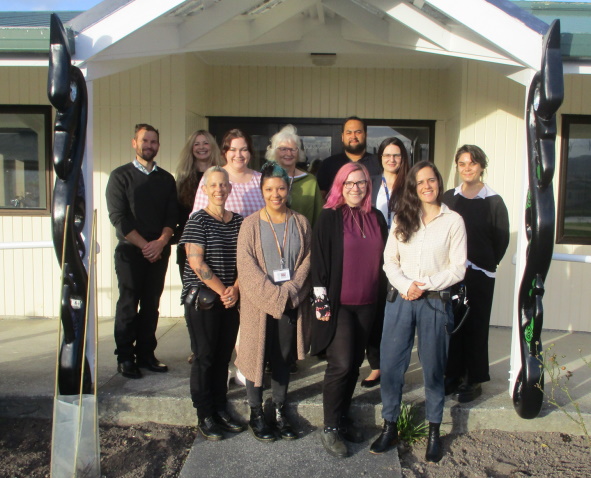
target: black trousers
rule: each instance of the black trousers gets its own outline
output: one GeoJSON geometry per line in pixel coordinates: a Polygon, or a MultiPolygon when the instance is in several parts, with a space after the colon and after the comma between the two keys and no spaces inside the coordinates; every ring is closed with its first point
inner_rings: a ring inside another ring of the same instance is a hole
{"type": "MultiPolygon", "coordinates": [[[[285,314],[279,320],[267,315],[266,333],[265,342],[265,358],[264,363],[269,362],[271,369],[272,397],[275,404],[285,404],[290,376],[290,370],[291,366],[296,360],[296,352],[297,346],[296,339],[297,323],[291,323],[285,314]]],[[[263,387],[255,387],[254,382],[247,379],[246,384],[247,395],[249,406],[254,407],[262,406],[263,401],[263,387]]]]}
{"type": "Polygon", "coordinates": [[[366,350],[366,354],[371,370],[380,370],[380,348],[384,323],[384,314],[378,314],[374,321],[367,345],[366,350]]]}
{"type": "Polygon", "coordinates": [[[210,310],[197,310],[193,307],[185,305],[185,312],[192,341],[195,345],[195,357],[191,367],[190,382],[190,391],[194,407],[196,408],[199,419],[207,418],[215,412],[225,411],[227,400],[228,367],[236,340],[239,326],[239,315],[236,307],[226,309],[218,299],[210,310]]]}
{"type": "Polygon", "coordinates": [[[364,359],[367,342],[370,335],[375,317],[375,304],[368,305],[341,305],[336,319],[337,324],[334,338],[326,350],[327,366],[324,377],[323,392],[324,426],[338,427],[341,417],[347,416],[354,391],[359,375],[359,369],[364,359]]]}
{"type": "MultiPolygon", "coordinates": [[[[177,263],[179,270],[181,281],[184,285],[183,274],[184,276],[184,268],[187,256],[186,255],[185,245],[177,244],[176,252],[177,258],[177,263]]],[[[195,345],[192,338],[190,333],[189,335],[190,339],[190,344],[191,352],[195,355],[195,345]]],[[[187,328],[189,328],[189,320],[187,314],[185,314],[187,328]]]]}
{"type": "Polygon", "coordinates": [[[119,297],[116,306],[114,331],[116,346],[116,353],[120,362],[137,358],[146,359],[153,357],[157,344],[156,335],[159,313],[159,304],[164,285],[171,248],[167,245],[163,250],[161,259],[152,264],[144,258],[140,249],[134,245],[119,243],[114,252],[115,269],[118,281],[119,297]]]}
{"type": "Polygon", "coordinates": [[[464,281],[467,288],[467,295],[470,307],[469,315],[460,330],[455,334],[451,336],[446,373],[447,378],[461,378],[465,376],[469,384],[486,382],[490,380],[489,369],[488,344],[490,318],[494,291],[495,279],[489,277],[481,271],[467,267],[464,281]]]}

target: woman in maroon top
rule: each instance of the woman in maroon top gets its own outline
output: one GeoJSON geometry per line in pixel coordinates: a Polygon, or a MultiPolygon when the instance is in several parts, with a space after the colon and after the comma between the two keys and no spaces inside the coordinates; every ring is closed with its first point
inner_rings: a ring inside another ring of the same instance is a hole
{"type": "Polygon", "coordinates": [[[357,443],[363,439],[351,426],[348,413],[377,307],[384,306],[378,303],[378,291],[385,286],[382,268],[384,247],[387,234],[387,226],[383,215],[371,206],[371,181],[367,170],[363,165],[354,162],[344,165],[337,173],[323,210],[315,226],[312,250],[312,282],[314,291],[316,318],[313,322],[311,354],[326,353],[327,363],[323,386],[324,430],[322,442],[327,452],[334,456],[344,457],[349,454],[343,439],[357,443]]]}

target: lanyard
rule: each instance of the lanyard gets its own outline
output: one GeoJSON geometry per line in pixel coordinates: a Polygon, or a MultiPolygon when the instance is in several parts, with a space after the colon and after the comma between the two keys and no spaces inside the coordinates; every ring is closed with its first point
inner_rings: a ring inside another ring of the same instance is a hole
{"type": "Polygon", "coordinates": [[[390,230],[391,224],[391,220],[390,201],[390,197],[389,192],[385,178],[382,175],[382,183],[386,194],[387,202],[387,224],[388,230],[390,230]]]}
{"type": "Polygon", "coordinates": [[[283,236],[283,247],[280,246],[278,238],[271,219],[265,206],[265,212],[269,223],[272,230],[280,258],[280,266],[283,270],[285,267],[284,251],[286,250],[286,246],[288,223],[288,211],[286,211],[283,236]]]}

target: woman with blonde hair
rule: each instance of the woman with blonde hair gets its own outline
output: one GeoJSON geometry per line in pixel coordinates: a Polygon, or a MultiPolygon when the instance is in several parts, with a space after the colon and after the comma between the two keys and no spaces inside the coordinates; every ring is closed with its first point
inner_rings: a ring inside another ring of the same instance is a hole
{"type": "Polygon", "coordinates": [[[290,201],[290,207],[305,216],[313,227],[323,207],[324,202],[314,175],[297,168],[297,164],[305,162],[305,156],[301,139],[297,134],[296,128],[292,125],[287,125],[271,138],[271,143],[265,155],[266,159],[277,163],[287,172],[289,179],[290,201]]]}
{"type": "MultiPolygon", "coordinates": [[[[220,166],[224,164],[220,150],[213,136],[207,130],[197,130],[189,136],[180,154],[176,172],[176,183],[179,208],[179,222],[174,235],[175,241],[179,241],[183,234],[185,226],[191,213],[195,196],[199,185],[205,171],[212,166],[220,166]]],[[[184,285],[184,268],[187,257],[184,245],[177,244],[177,259],[181,280],[184,285]]],[[[193,361],[195,350],[191,334],[191,354],[188,358],[189,364],[193,361]]]]}
{"type": "MultiPolygon", "coordinates": [[[[219,148],[216,143],[214,137],[207,130],[197,130],[189,136],[180,154],[176,172],[176,183],[179,206],[179,224],[175,233],[176,239],[181,237],[186,223],[192,210],[194,201],[198,186],[205,171],[212,166],[223,166],[224,162],[219,148]]],[[[178,246],[177,251],[177,263],[179,267],[181,278],[183,278],[183,270],[186,258],[185,248],[178,246]]]]}

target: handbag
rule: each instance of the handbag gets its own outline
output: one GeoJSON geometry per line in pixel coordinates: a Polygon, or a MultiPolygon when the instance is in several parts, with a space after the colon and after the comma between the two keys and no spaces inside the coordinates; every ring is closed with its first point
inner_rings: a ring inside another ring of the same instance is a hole
{"type": "Polygon", "coordinates": [[[203,310],[207,310],[213,307],[214,303],[218,296],[213,290],[208,287],[204,285],[199,286],[197,285],[191,287],[184,301],[186,305],[203,310]]]}
{"type": "Polygon", "coordinates": [[[469,315],[470,307],[467,297],[467,286],[462,282],[455,284],[451,287],[451,299],[455,325],[454,329],[450,332],[446,329],[448,335],[454,335],[462,327],[469,315]]]}

